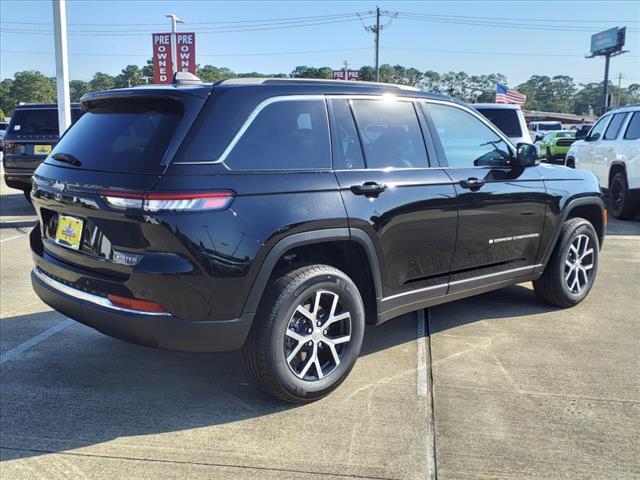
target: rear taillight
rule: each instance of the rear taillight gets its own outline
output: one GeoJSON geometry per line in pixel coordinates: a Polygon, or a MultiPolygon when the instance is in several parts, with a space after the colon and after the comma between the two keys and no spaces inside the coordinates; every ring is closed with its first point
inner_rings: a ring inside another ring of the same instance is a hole
{"type": "Polygon", "coordinates": [[[20,154],[24,153],[24,145],[22,149],[20,144],[12,142],[8,142],[6,141],[4,142],[3,143],[3,149],[5,154],[20,154]]]}
{"type": "Polygon", "coordinates": [[[132,194],[121,192],[103,192],[103,199],[112,207],[122,209],[135,209],[150,212],[175,211],[190,211],[221,210],[227,208],[231,203],[234,197],[233,192],[223,191],[216,192],[182,193],[160,193],[132,194]]]}

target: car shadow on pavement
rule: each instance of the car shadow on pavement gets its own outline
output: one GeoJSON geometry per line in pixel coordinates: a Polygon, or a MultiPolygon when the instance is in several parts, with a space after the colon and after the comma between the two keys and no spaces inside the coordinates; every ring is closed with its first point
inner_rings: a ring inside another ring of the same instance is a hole
{"type": "Polygon", "coordinates": [[[12,216],[10,217],[25,216],[35,216],[35,211],[31,204],[27,202],[23,194],[16,194],[2,195],[2,200],[0,203],[0,221],[3,217],[12,216]]]}
{"type": "MultiPolygon", "coordinates": [[[[71,450],[121,438],[181,431],[226,424],[282,413],[299,407],[276,400],[261,392],[247,375],[240,353],[203,354],[165,351],[132,345],[103,335],[87,327],[75,324],[2,365],[0,373],[0,426],[3,461],[71,450]]],[[[529,316],[554,310],[539,302],[532,290],[521,286],[512,287],[438,307],[437,321],[431,321],[431,334],[474,322],[529,316]]],[[[418,330],[415,315],[405,315],[377,327],[367,327],[361,356],[375,355],[390,348],[416,341],[418,330]]],[[[2,319],[4,332],[19,331],[21,323],[51,320],[52,311],[2,319]]],[[[224,443],[225,428],[221,428],[218,440],[224,443]]],[[[332,402],[331,396],[320,402],[332,402]]]]}

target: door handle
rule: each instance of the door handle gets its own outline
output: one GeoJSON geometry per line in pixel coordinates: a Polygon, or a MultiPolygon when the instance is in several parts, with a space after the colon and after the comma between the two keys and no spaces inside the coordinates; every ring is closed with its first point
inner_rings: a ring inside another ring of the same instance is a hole
{"type": "Polygon", "coordinates": [[[372,196],[376,196],[383,192],[386,188],[386,185],[380,183],[374,182],[364,182],[363,184],[350,186],[350,189],[354,194],[359,195],[372,196]]]}
{"type": "Polygon", "coordinates": [[[474,177],[472,177],[465,180],[460,180],[459,183],[461,187],[468,189],[472,191],[476,191],[480,189],[484,186],[485,182],[484,181],[474,177]]]}

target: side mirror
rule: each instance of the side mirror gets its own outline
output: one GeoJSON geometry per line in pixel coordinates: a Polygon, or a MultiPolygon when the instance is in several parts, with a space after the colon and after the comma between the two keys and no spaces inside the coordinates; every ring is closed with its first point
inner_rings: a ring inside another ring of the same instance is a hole
{"type": "Polygon", "coordinates": [[[544,137],[544,135],[540,133],[537,133],[535,136],[535,141],[539,141],[543,139],[544,137]]]}
{"type": "Polygon", "coordinates": [[[593,135],[589,135],[585,137],[585,141],[589,142],[592,141],[597,141],[600,137],[600,133],[598,132],[593,135]]]}
{"type": "Polygon", "coordinates": [[[526,167],[533,166],[537,164],[537,149],[534,144],[522,143],[517,144],[517,153],[513,163],[514,166],[522,167],[526,167]]]}

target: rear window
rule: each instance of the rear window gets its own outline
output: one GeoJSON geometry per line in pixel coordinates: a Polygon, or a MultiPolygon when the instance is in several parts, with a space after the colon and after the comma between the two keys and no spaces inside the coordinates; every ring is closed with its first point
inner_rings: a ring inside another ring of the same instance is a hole
{"type": "Polygon", "coordinates": [[[559,132],[556,134],[556,138],[570,138],[574,137],[574,132],[570,131],[566,131],[568,132],[559,132]]]}
{"type": "Polygon", "coordinates": [[[547,124],[541,124],[539,125],[539,129],[545,131],[555,131],[562,130],[563,128],[561,123],[549,123],[547,124]]]}
{"type": "MultiPolygon", "coordinates": [[[[56,108],[46,108],[42,109],[16,109],[12,116],[11,123],[10,133],[27,135],[34,134],[58,134],[59,127],[58,120],[58,112],[56,108]]],[[[77,108],[71,110],[72,118],[72,122],[75,122],[81,114],[81,110],[77,108]]]]}
{"type": "Polygon", "coordinates": [[[477,108],[478,111],[500,129],[503,133],[509,137],[518,137],[522,136],[519,119],[516,110],[510,109],[501,109],[477,108]]]}
{"type": "Polygon", "coordinates": [[[51,154],[63,153],[74,157],[81,162],[79,167],[83,169],[133,173],[158,173],[161,169],[164,155],[183,113],[182,104],[173,100],[153,101],[128,101],[107,101],[91,106],[61,140],[51,154]]]}

